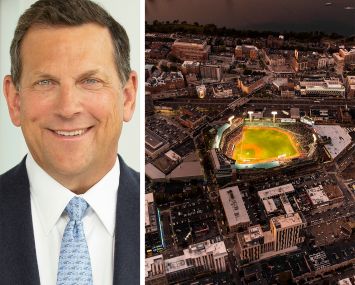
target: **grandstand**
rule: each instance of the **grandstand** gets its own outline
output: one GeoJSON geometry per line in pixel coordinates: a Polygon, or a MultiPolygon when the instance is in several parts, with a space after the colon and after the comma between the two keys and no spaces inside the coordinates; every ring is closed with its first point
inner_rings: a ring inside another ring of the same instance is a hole
{"type": "Polygon", "coordinates": [[[228,159],[223,159],[224,161],[231,161],[230,167],[239,169],[254,168],[270,168],[291,163],[296,159],[308,158],[312,156],[316,148],[316,143],[314,134],[311,128],[304,124],[297,122],[286,122],[278,121],[274,123],[269,119],[260,120],[251,122],[240,118],[233,118],[230,122],[223,125],[218,129],[215,142],[214,147],[218,152],[220,157],[223,156],[228,159]]]}

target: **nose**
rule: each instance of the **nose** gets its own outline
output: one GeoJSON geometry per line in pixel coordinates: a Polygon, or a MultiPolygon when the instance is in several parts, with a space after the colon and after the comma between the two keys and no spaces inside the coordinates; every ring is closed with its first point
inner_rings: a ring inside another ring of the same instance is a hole
{"type": "Polygon", "coordinates": [[[61,85],[58,91],[57,97],[56,100],[56,114],[64,118],[70,118],[78,114],[82,111],[82,106],[81,104],[80,93],[74,85],[65,84],[67,85],[61,85]]]}

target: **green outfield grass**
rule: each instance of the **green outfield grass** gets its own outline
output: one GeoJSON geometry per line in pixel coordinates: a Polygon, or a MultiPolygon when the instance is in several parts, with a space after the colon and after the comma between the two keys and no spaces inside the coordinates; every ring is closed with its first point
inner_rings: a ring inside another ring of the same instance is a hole
{"type": "Polygon", "coordinates": [[[276,159],[289,159],[297,157],[301,154],[300,153],[296,142],[292,135],[284,130],[270,127],[244,127],[242,133],[242,138],[237,142],[235,142],[235,147],[233,153],[233,158],[240,164],[256,163],[272,161],[276,159]]]}

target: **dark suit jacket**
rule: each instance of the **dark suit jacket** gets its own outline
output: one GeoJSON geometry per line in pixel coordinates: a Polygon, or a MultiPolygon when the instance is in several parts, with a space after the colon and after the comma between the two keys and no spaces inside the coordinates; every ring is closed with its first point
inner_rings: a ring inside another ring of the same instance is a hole
{"type": "MultiPolygon", "coordinates": [[[[33,229],[31,211],[29,184],[25,162],[25,158],[21,163],[4,174],[0,176],[0,285],[40,285],[33,229]]],[[[134,285],[139,284],[139,174],[128,167],[120,157],[120,179],[117,197],[115,240],[114,272],[113,285],[134,285]]]]}

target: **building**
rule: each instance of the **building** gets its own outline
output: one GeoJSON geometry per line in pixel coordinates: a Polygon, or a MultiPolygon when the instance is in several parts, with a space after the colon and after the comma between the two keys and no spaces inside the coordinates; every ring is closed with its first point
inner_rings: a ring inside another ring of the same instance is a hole
{"type": "Polygon", "coordinates": [[[270,231],[264,232],[263,231],[260,225],[253,225],[255,226],[250,226],[246,232],[237,235],[237,240],[238,244],[237,251],[239,255],[241,260],[249,262],[259,260],[263,254],[274,251],[274,242],[273,237],[270,231]]]}
{"type": "Polygon", "coordinates": [[[205,115],[198,111],[193,109],[182,108],[181,110],[180,108],[180,116],[176,118],[180,123],[182,125],[191,129],[194,129],[202,125],[206,120],[206,115],[205,115]]]}
{"type": "Polygon", "coordinates": [[[208,240],[197,244],[190,245],[187,249],[183,250],[183,255],[178,256],[165,260],[165,270],[168,281],[171,283],[181,282],[190,278],[198,274],[212,272],[218,273],[227,271],[226,260],[228,254],[225,245],[223,241],[218,241],[208,240]]]}
{"type": "Polygon", "coordinates": [[[163,249],[163,244],[161,235],[160,224],[160,220],[159,213],[154,202],[154,198],[153,193],[145,194],[145,244],[146,256],[150,256],[159,252],[163,249]]]}
{"type": "Polygon", "coordinates": [[[217,85],[212,87],[213,91],[213,96],[216,98],[225,98],[232,97],[233,95],[233,89],[229,86],[221,84],[219,84],[217,85]]]}
{"type": "Polygon", "coordinates": [[[281,97],[286,98],[291,98],[295,97],[295,89],[293,87],[285,86],[281,86],[280,89],[280,93],[281,97]]]}
{"type": "Polygon", "coordinates": [[[344,69],[345,66],[351,66],[355,64],[355,49],[351,49],[350,51],[346,50],[347,49],[340,48],[338,53],[333,53],[334,62],[336,66],[338,73],[342,73],[344,69]]]}
{"type": "Polygon", "coordinates": [[[347,95],[347,98],[354,98],[355,96],[355,76],[347,76],[345,82],[346,91],[347,95]]]}
{"type": "Polygon", "coordinates": [[[246,94],[250,94],[264,87],[266,83],[264,77],[260,75],[261,76],[242,76],[239,78],[238,79],[237,85],[241,90],[242,92],[246,94]]]}
{"type": "Polygon", "coordinates": [[[320,185],[306,190],[312,205],[312,213],[321,213],[333,208],[340,207],[343,203],[344,197],[342,192],[337,185],[326,185],[324,186],[320,185]]]}
{"type": "Polygon", "coordinates": [[[152,131],[148,129],[146,129],[145,134],[145,153],[149,156],[154,159],[155,158],[161,153],[169,149],[170,144],[152,131]]]}
{"type": "Polygon", "coordinates": [[[294,211],[287,197],[288,192],[289,193],[293,193],[295,191],[293,185],[291,184],[287,184],[279,186],[272,188],[271,188],[257,192],[260,199],[264,206],[266,213],[269,214],[273,213],[279,210],[281,210],[276,207],[276,204],[278,204],[282,205],[285,214],[290,214],[294,213],[294,211]],[[276,203],[275,204],[275,199],[279,199],[279,203],[276,203]]]}
{"type": "Polygon", "coordinates": [[[262,55],[266,64],[268,65],[275,66],[280,66],[285,65],[286,61],[285,57],[282,52],[278,51],[280,50],[275,51],[271,51],[268,49],[263,49],[262,51],[262,55]]]}
{"type": "Polygon", "coordinates": [[[210,52],[210,46],[208,45],[206,40],[196,39],[189,39],[187,38],[183,39],[176,39],[172,46],[172,53],[181,60],[188,61],[200,61],[207,60],[210,52]]]}
{"type": "Polygon", "coordinates": [[[200,72],[200,63],[196,61],[184,61],[181,67],[181,70],[183,74],[190,74],[188,73],[199,74],[200,72]]]}
{"type": "Polygon", "coordinates": [[[306,96],[312,96],[310,95],[319,96],[324,96],[341,97],[345,97],[345,88],[338,78],[330,78],[332,79],[314,80],[304,80],[300,82],[300,91],[301,95],[306,96]]]}
{"type": "Polygon", "coordinates": [[[313,128],[318,136],[322,137],[326,137],[330,139],[330,143],[325,145],[324,148],[329,158],[334,159],[344,151],[350,145],[352,140],[351,137],[345,129],[338,125],[314,125],[313,128]]]}
{"type": "Polygon", "coordinates": [[[219,190],[219,193],[227,221],[230,232],[234,232],[241,228],[247,228],[250,224],[250,219],[246,209],[240,192],[238,186],[231,187],[225,188],[219,190]]]}
{"type": "Polygon", "coordinates": [[[166,277],[164,260],[162,255],[157,255],[159,256],[155,256],[148,258],[145,259],[145,284],[148,285],[168,285],[168,282],[166,277]]]}
{"type": "Polygon", "coordinates": [[[221,66],[220,65],[210,64],[201,64],[200,66],[200,70],[201,78],[204,79],[212,80],[217,81],[221,81],[223,77],[223,71],[221,66]]]}
{"type": "Polygon", "coordinates": [[[304,241],[304,237],[302,235],[302,230],[306,225],[299,214],[299,212],[287,215],[282,215],[275,217],[270,220],[270,231],[263,231],[260,225],[255,225],[251,226],[244,232],[237,234],[237,241],[235,249],[243,263],[247,263],[258,260],[262,258],[269,258],[279,254],[283,254],[288,251],[294,250],[296,246],[304,241]]]}
{"type": "Polygon", "coordinates": [[[201,99],[205,98],[206,94],[206,86],[204,84],[196,86],[196,91],[199,98],[201,99]]]}
{"type": "Polygon", "coordinates": [[[282,47],[284,43],[284,37],[283,35],[279,35],[279,37],[274,37],[273,35],[269,35],[266,43],[268,47],[272,48],[276,48],[278,49],[282,47]]]}
{"type": "Polygon", "coordinates": [[[233,171],[231,165],[234,164],[234,161],[225,156],[219,149],[215,148],[213,148],[210,152],[211,157],[215,174],[217,178],[229,177],[232,175],[233,171]]]}
{"type": "Polygon", "coordinates": [[[258,48],[252,45],[237,45],[235,48],[235,58],[238,59],[249,59],[256,60],[258,57],[258,48]]]}
{"type": "Polygon", "coordinates": [[[179,89],[185,87],[185,82],[183,76],[181,72],[163,72],[158,76],[153,76],[148,79],[145,83],[146,92],[147,91],[154,93],[155,93],[168,90],[179,89]]]}
{"type": "Polygon", "coordinates": [[[301,234],[301,230],[307,225],[302,219],[298,212],[292,214],[284,215],[276,217],[270,218],[270,227],[273,237],[275,244],[275,250],[278,251],[293,247],[300,243],[304,242],[304,238],[301,234]]]}

